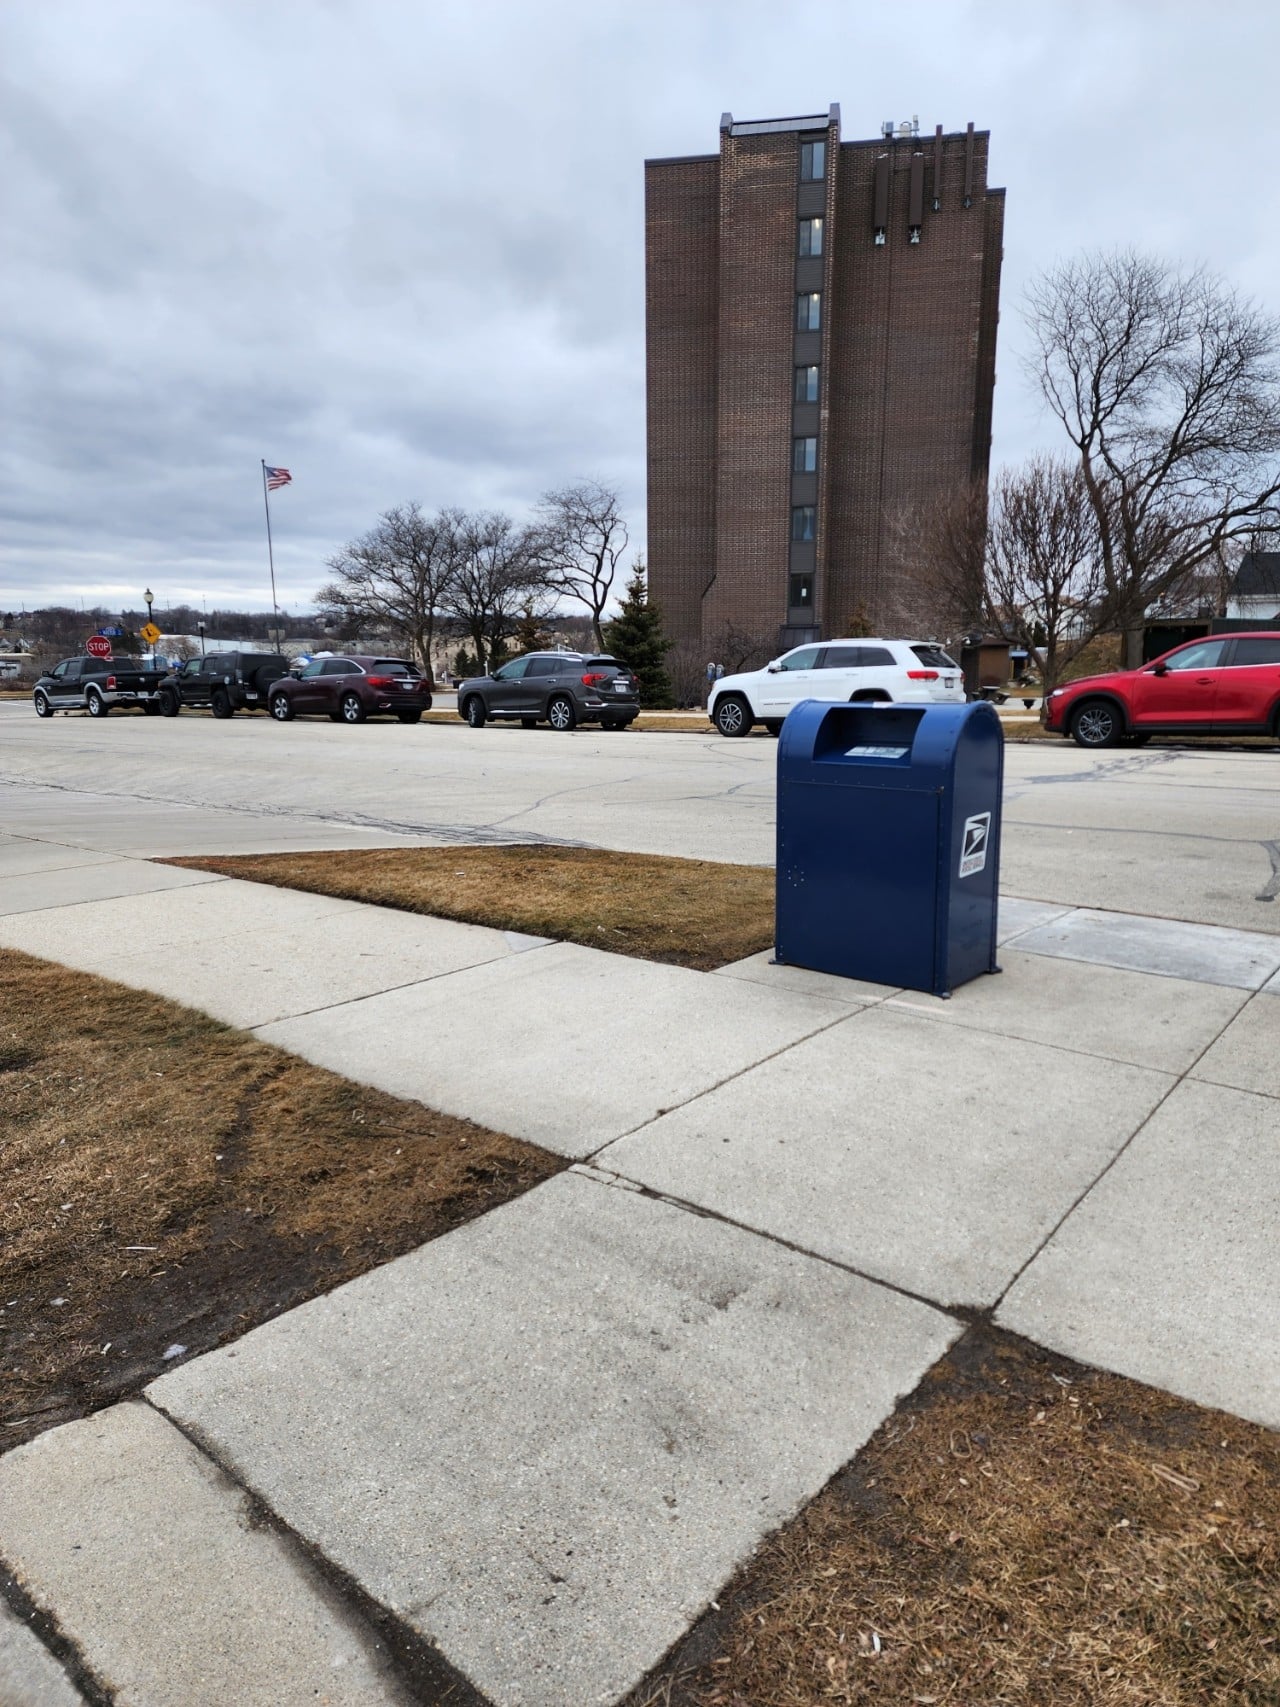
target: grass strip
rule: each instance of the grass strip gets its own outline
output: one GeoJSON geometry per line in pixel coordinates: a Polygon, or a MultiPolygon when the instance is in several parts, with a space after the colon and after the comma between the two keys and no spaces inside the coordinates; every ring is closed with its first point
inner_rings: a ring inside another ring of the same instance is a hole
{"type": "Polygon", "coordinates": [[[528,1144],[359,1085],[169,1001],[7,950],[0,952],[0,1450],[136,1391],[165,1368],[170,1346],[203,1352],[280,1312],[460,1225],[559,1171],[566,1163],[528,1144]]]}
{"type": "Polygon", "coordinates": [[[1002,1334],[976,1327],[932,1371],[844,1473],[761,1549],[709,1613],[625,1707],[897,1707],[901,1704],[1008,1707],[1273,1707],[1280,1698],[1280,1435],[1119,1377],[1085,1369],[1002,1334]]]}
{"type": "Polygon", "coordinates": [[[601,948],[617,953],[704,970],[724,965],[771,947],[774,939],[774,874],[766,868],[589,849],[537,846],[470,846],[446,848],[400,848],[270,855],[174,858],[168,864],[601,948]]]}

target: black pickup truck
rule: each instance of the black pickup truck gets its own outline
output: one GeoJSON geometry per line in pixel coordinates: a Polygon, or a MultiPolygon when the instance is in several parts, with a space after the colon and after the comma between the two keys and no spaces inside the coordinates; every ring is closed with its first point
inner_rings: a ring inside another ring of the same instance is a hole
{"type": "Polygon", "coordinates": [[[217,718],[228,718],[241,709],[266,709],[270,685],[290,673],[289,659],[277,654],[228,651],[210,654],[187,662],[180,669],[165,676],[159,687],[160,710],[167,716],[177,716],[182,707],[209,708],[217,718]]]}
{"type": "Polygon", "coordinates": [[[161,708],[156,694],[165,671],[145,668],[141,659],[126,657],[105,660],[88,656],[62,660],[47,674],[40,677],[33,690],[34,709],[39,717],[52,717],[55,711],[85,710],[93,717],[105,717],[114,707],[140,705],[145,713],[154,716],[161,708]]]}

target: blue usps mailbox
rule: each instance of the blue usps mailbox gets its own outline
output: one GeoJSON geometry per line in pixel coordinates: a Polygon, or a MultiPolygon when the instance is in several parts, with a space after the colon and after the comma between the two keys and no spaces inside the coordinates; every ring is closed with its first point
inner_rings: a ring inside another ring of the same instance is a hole
{"type": "Polygon", "coordinates": [[[779,962],[945,996],[982,973],[998,971],[996,945],[1003,737],[997,713],[986,701],[963,705],[843,705],[806,701],[793,708],[782,728],[778,755],[776,957],[779,962]]]}

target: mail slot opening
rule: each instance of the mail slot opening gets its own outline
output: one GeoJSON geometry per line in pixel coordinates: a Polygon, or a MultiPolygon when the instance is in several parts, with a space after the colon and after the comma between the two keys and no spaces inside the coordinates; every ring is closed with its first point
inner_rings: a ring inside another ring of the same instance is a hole
{"type": "Polygon", "coordinates": [[[813,752],[814,760],[862,760],[878,763],[908,763],[925,708],[884,704],[865,704],[835,708],[823,722],[813,752]]]}

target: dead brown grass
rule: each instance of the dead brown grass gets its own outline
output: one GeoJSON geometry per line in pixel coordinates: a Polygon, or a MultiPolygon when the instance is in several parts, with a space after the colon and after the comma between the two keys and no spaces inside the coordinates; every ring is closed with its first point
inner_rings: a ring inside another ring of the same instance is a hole
{"type": "Polygon", "coordinates": [[[502,929],[566,940],[615,952],[700,969],[718,967],[770,947],[774,938],[774,877],[769,869],[573,847],[481,847],[440,849],[406,848],[273,855],[182,858],[167,863],[502,929]]]}
{"type": "Polygon", "coordinates": [[[0,954],[0,1448],[127,1393],[159,1372],[170,1343],[200,1351],[475,1216],[558,1171],[564,1163],[529,1145],[352,1083],[175,1004],[9,951],[0,954]]]}
{"type": "Polygon", "coordinates": [[[1081,1369],[1002,1336],[975,1330],[934,1370],[846,1473],[765,1546],[724,1597],[720,1617],[699,1629],[628,1707],[854,1707],[944,1703],[951,1707],[1275,1707],[1280,1697],[1280,1438],[1266,1430],[1116,1377],[1081,1369]]]}

